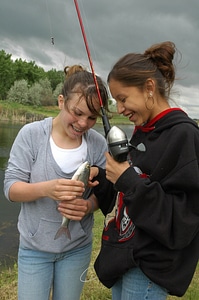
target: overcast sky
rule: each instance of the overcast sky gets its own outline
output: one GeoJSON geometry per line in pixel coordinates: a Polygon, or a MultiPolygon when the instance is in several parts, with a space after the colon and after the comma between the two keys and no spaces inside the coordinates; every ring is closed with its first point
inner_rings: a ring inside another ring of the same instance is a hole
{"type": "MultiPolygon", "coordinates": [[[[193,118],[199,118],[199,19],[198,15],[199,9],[199,0],[193,0],[108,0],[78,0],[79,5],[95,71],[105,80],[112,66],[120,57],[129,52],[137,52],[142,53],[153,44],[169,40],[174,43],[183,56],[177,67],[179,80],[175,84],[175,101],[193,118]]],[[[20,58],[27,61],[33,61],[46,70],[52,69],[63,70],[64,66],[79,63],[89,67],[89,63],[75,7],[74,0],[0,0],[0,48],[12,55],[12,59],[20,58]],[[54,45],[51,43],[54,38],[54,45]]]]}

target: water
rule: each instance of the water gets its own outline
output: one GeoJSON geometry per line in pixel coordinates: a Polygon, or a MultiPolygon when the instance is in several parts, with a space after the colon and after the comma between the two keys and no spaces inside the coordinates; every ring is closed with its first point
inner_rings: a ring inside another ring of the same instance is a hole
{"type": "Polygon", "coordinates": [[[16,260],[18,245],[18,233],[16,225],[18,213],[19,213],[20,205],[19,203],[10,203],[5,197],[3,192],[3,188],[4,172],[6,167],[9,154],[13,141],[17,133],[22,125],[20,124],[15,124],[5,123],[0,122],[0,269],[4,267],[4,266],[8,266],[12,264],[16,260]]]}
{"type": "MultiPolygon", "coordinates": [[[[20,208],[20,203],[10,203],[5,197],[3,191],[3,187],[4,173],[12,144],[18,132],[23,125],[24,124],[14,124],[10,123],[0,122],[0,270],[6,266],[7,267],[13,264],[17,259],[18,243],[19,235],[17,229],[17,220],[20,208]]],[[[119,125],[120,128],[125,131],[129,140],[132,134],[133,125],[119,125]]],[[[104,135],[104,130],[102,125],[95,125],[94,129],[104,135]]]]}

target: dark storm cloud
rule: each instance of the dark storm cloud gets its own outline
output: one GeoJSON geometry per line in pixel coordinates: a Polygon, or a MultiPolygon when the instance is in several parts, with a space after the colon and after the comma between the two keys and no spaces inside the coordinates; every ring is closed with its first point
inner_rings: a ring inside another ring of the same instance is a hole
{"type": "MultiPolygon", "coordinates": [[[[182,59],[178,68],[178,75],[181,79],[178,84],[186,87],[199,86],[198,81],[199,63],[198,56],[199,34],[198,36],[199,24],[198,14],[199,8],[199,0],[193,0],[188,1],[182,0],[166,1],[152,0],[78,0],[79,5],[92,57],[94,63],[95,71],[105,78],[114,62],[120,57],[128,52],[143,52],[150,46],[155,43],[170,40],[174,42],[182,55],[182,59]]],[[[14,58],[19,57],[23,59],[32,60],[46,69],[52,68],[61,69],[67,64],[78,63],[89,64],[75,7],[73,0],[20,0],[16,1],[12,0],[0,0],[0,47],[8,53],[12,54],[14,58]],[[53,36],[55,44],[50,43],[53,36]]]]}

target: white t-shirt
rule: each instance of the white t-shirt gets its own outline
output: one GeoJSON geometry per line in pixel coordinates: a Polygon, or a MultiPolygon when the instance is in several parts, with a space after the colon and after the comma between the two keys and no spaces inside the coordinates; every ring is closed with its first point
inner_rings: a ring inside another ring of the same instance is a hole
{"type": "Polygon", "coordinates": [[[54,142],[52,136],[50,138],[50,144],[52,153],[55,160],[63,172],[68,173],[70,173],[74,171],[84,162],[85,162],[87,154],[87,144],[84,137],[82,137],[82,142],[80,146],[76,148],[70,149],[64,149],[57,146],[54,142]]]}

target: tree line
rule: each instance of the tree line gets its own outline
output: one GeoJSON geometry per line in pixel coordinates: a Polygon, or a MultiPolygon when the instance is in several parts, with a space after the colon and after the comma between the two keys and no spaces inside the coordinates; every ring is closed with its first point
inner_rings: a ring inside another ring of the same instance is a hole
{"type": "Polygon", "coordinates": [[[58,94],[60,93],[64,80],[64,71],[53,69],[46,71],[41,67],[37,66],[35,62],[33,61],[28,62],[21,59],[12,60],[12,54],[9,54],[2,50],[0,52],[0,100],[6,100],[10,102],[17,102],[22,104],[37,105],[47,106],[56,104],[58,94]]]}

